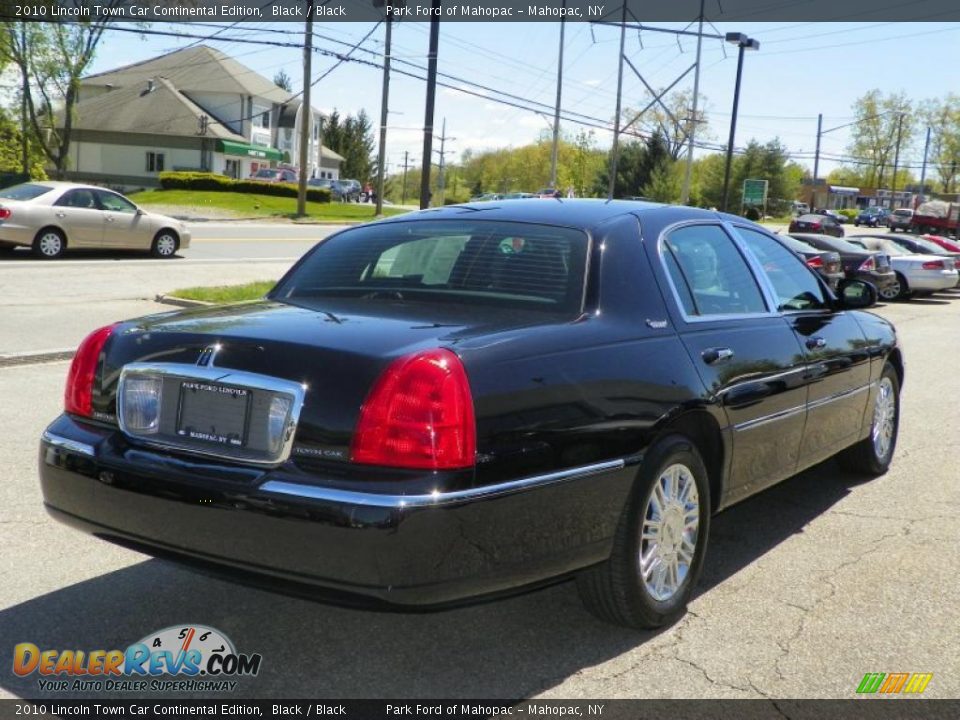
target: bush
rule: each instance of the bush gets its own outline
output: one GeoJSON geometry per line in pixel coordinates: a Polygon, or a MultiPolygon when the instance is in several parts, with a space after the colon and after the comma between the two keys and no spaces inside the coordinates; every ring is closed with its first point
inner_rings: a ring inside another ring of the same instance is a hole
{"type": "Polygon", "coordinates": [[[859,215],[859,211],[855,209],[841,209],[837,211],[839,215],[845,217],[849,220],[853,220],[859,215]]]}
{"type": "Polygon", "coordinates": [[[752,206],[748,207],[744,214],[745,218],[752,221],[759,221],[761,218],[761,213],[759,209],[752,206]]]}
{"type": "MultiPolygon", "coordinates": [[[[162,189],[232,192],[296,198],[298,194],[297,184],[287,183],[273,183],[254,180],[237,180],[221,175],[211,173],[179,171],[168,171],[159,173],[159,180],[162,189]]],[[[307,188],[307,200],[312,202],[327,203],[331,201],[331,191],[327,188],[307,188]]]]}

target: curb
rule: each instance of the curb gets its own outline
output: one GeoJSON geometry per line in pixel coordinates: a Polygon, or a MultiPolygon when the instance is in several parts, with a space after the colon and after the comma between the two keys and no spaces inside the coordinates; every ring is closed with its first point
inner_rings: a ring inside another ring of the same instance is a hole
{"type": "Polygon", "coordinates": [[[167,295],[159,294],[155,296],[154,301],[158,303],[163,304],[186,308],[195,307],[206,307],[216,304],[211,302],[187,299],[167,295]]]}
{"type": "Polygon", "coordinates": [[[0,354],[0,367],[7,367],[59,361],[71,359],[75,353],[75,349],[66,349],[39,351],[34,351],[0,354]]]}

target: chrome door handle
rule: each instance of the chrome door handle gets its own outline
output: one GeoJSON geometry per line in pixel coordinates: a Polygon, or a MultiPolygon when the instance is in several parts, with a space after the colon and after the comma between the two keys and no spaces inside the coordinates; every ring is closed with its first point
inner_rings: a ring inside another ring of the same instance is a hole
{"type": "Polygon", "coordinates": [[[112,216],[108,216],[105,218],[106,222],[114,222],[114,218],[112,216]]]}
{"type": "Polygon", "coordinates": [[[65,217],[65,213],[61,211],[59,211],[55,213],[56,216],[60,218],[64,218],[65,217]]]}
{"type": "Polygon", "coordinates": [[[806,347],[811,350],[822,348],[826,346],[826,341],[821,337],[811,337],[806,340],[806,347]]]}
{"type": "Polygon", "coordinates": [[[711,365],[727,361],[734,356],[733,350],[729,348],[710,348],[705,350],[700,354],[706,364],[711,365]]]}

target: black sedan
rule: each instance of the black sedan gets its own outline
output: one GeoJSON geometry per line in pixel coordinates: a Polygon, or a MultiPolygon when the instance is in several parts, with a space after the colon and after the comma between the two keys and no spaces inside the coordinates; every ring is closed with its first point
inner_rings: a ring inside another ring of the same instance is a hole
{"type": "Polygon", "coordinates": [[[823,251],[791,236],[780,236],[783,243],[790,249],[802,257],[809,267],[815,270],[824,278],[831,290],[836,291],[839,287],[840,283],[845,277],[839,253],[832,251],[823,251]]]}
{"type": "Polygon", "coordinates": [[[789,234],[800,233],[813,233],[829,235],[837,237],[843,237],[845,233],[839,222],[831,216],[818,214],[808,214],[799,216],[790,222],[788,230],[789,234]]]}
{"type": "Polygon", "coordinates": [[[682,614],[703,566],[712,514],[833,455],[853,472],[880,476],[891,464],[897,439],[903,362],[893,325],[865,311],[877,298],[872,285],[852,280],[838,296],[773,234],[741,218],[703,210],[632,202],[534,200],[452,206],[355,227],[326,238],[300,260],[262,301],[181,311],[117,323],[94,331],[79,347],[68,374],[64,411],[41,435],[39,466],[45,506],[55,518],[107,540],[276,590],[399,607],[438,607],[574,576],[587,606],[603,619],[634,627],[662,626],[682,614]]]}
{"type": "Polygon", "coordinates": [[[823,251],[834,251],[840,255],[842,267],[847,280],[860,280],[869,282],[880,291],[890,287],[896,283],[896,275],[891,266],[889,255],[881,252],[870,251],[839,238],[814,234],[793,233],[790,236],[823,251]]]}

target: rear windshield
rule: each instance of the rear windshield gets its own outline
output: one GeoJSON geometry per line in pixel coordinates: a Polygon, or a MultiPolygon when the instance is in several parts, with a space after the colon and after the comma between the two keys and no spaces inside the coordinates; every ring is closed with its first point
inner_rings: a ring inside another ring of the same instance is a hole
{"type": "Polygon", "coordinates": [[[904,217],[908,217],[912,216],[913,212],[912,210],[895,210],[893,214],[899,216],[904,217]]]}
{"type": "Polygon", "coordinates": [[[584,232],[573,229],[522,223],[485,221],[422,221],[375,224],[342,233],[319,244],[278,286],[270,296],[276,300],[324,297],[357,297],[376,302],[452,303],[493,306],[570,314],[578,312],[582,306],[588,239],[584,232]]]}
{"type": "Polygon", "coordinates": [[[42,185],[33,183],[24,183],[0,190],[0,199],[6,199],[24,201],[34,199],[52,191],[52,187],[42,185]]]}

